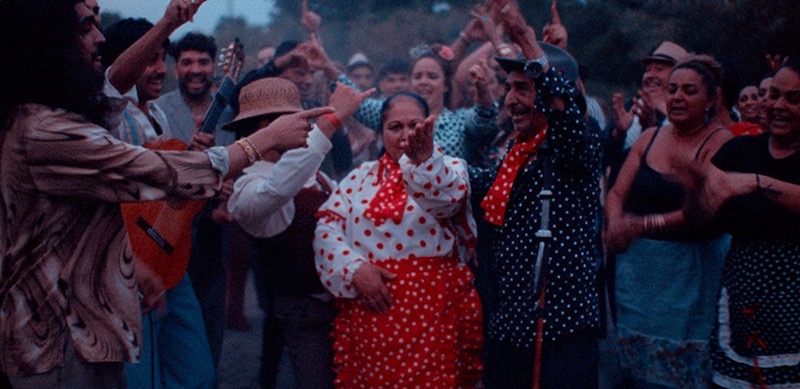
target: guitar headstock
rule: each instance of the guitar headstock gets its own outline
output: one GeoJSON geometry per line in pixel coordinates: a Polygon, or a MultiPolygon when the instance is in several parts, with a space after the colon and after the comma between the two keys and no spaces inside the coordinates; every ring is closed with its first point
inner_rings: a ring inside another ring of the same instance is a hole
{"type": "Polygon", "coordinates": [[[219,57],[219,65],[221,68],[223,77],[228,77],[235,83],[241,75],[245,56],[243,46],[237,37],[231,42],[221,50],[219,57]]]}

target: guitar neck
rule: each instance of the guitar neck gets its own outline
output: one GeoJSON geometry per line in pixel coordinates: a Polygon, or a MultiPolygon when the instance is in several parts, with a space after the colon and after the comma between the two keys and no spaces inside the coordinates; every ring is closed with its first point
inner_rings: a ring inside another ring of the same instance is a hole
{"type": "Polygon", "coordinates": [[[225,109],[229,104],[235,90],[235,85],[231,78],[226,76],[223,81],[210,106],[205,115],[199,131],[203,133],[214,133],[218,122],[225,109]]]}

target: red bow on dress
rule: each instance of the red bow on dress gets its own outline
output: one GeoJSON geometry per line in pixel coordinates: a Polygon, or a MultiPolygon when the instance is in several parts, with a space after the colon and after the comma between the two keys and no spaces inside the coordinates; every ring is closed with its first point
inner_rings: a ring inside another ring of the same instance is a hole
{"type": "Polygon", "coordinates": [[[505,157],[495,179],[494,183],[481,203],[481,207],[485,210],[484,219],[490,223],[499,226],[503,225],[508,199],[511,192],[511,188],[520,169],[528,160],[530,156],[535,154],[544,142],[546,136],[547,127],[543,127],[534,137],[530,142],[521,142],[518,138],[516,143],[505,157]]]}
{"type": "Polygon", "coordinates": [[[399,223],[402,217],[408,197],[403,180],[402,172],[398,163],[392,160],[388,154],[384,154],[379,160],[378,181],[382,181],[381,186],[375,196],[369,204],[364,214],[365,217],[374,221],[377,225],[381,225],[388,219],[392,219],[399,223]]]}

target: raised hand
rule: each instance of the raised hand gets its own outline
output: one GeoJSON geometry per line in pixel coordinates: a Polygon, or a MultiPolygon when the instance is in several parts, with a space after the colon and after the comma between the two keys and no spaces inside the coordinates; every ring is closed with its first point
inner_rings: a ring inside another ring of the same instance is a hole
{"type": "Polygon", "coordinates": [[[768,66],[768,67],[772,73],[775,73],[783,61],[783,57],[779,54],[768,54],[766,55],[766,59],[768,66]]]}
{"type": "Polygon", "coordinates": [[[433,137],[434,125],[436,120],[436,116],[431,115],[422,122],[416,125],[414,129],[408,130],[400,143],[400,148],[410,160],[416,164],[421,164],[431,157],[433,150],[433,137]]]}
{"type": "MultiPolygon", "coordinates": [[[[661,111],[661,108],[655,106],[654,98],[650,94],[643,90],[639,90],[638,97],[634,102],[634,113],[639,117],[640,123],[643,129],[655,126],[658,124],[657,115],[657,111],[661,111]]],[[[664,106],[662,112],[666,113],[666,106],[664,106]]]]}
{"type": "Polygon", "coordinates": [[[193,21],[194,16],[200,7],[206,0],[171,0],[165,12],[163,19],[168,22],[169,22],[172,28],[176,29],[187,22],[193,21]]]}
{"type": "Polygon", "coordinates": [[[464,29],[464,35],[469,42],[474,42],[485,41],[489,38],[485,34],[482,25],[481,20],[477,18],[473,18],[468,23],[464,29]]]}
{"type": "Polygon", "coordinates": [[[488,107],[494,103],[494,98],[489,88],[489,80],[492,74],[485,59],[481,59],[478,63],[469,68],[469,72],[471,80],[477,91],[477,99],[476,103],[481,107],[488,107]]]}
{"type": "Polygon", "coordinates": [[[315,69],[323,69],[327,67],[331,61],[319,40],[316,37],[312,36],[308,42],[302,44],[303,48],[302,49],[305,53],[310,66],[315,69]]]}
{"type": "Polygon", "coordinates": [[[633,106],[630,110],[626,110],[624,104],[624,95],[621,93],[614,93],[612,101],[615,129],[618,133],[623,134],[630,128],[633,123],[634,117],[634,110],[633,106]]]}
{"type": "Polygon", "coordinates": [[[508,0],[504,1],[497,1],[494,3],[496,8],[500,8],[496,15],[499,15],[499,20],[503,26],[510,40],[515,43],[522,45],[527,40],[532,37],[535,42],[535,32],[527,24],[519,8],[519,6],[515,0],[508,0]]]}
{"type": "Polygon", "coordinates": [[[301,19],[301,23],[306,29],[311,36],[315,36],[318,33],[322,18],[321,16],[308,9],[308,0],[301,0],[301,10],[302,14],[301,19]]]}
{"type": "MultiPolygon", "coordinates": [[[[524,17],[521,12],[516,0],[496,0],[493,6],[495,10],[499,8],[496,13],[510,40],[521,48],[526,59],[530,59],[541,58],[544,53],[538,43],[534,29],[527,24],[524,17]]],[[[547,64],[544,70],[546,71],[550,68],[547,64]]]]}
{"type": "Polygon", "coordinates": [[[286,53],[278,57],[274,58],[274,65],[280,69],[285,69],[289,65],[298,62],[303,62],[308,63],[308,56],[307,51],[306,44],[300,44],[293,49],[286,53]]]}
{"type": "Polygon", "coordinates": [[[264,128],[260,129],[255,133],[247,137],[261,153],[262,155],[271,150],[282,152],[291,149],[305,146],[307,141],[308,133],[312,127],[310,121],[312,119],[328,113],[332,113],[336,110],[331,107],[319,107],[287,115],[282,115],[264,128]]]}
{"type": "Polygon", "coordinates": [[[551,4],[551,8],[552,22],[547,24],[543,29],[543,41],[558,47],[564,50],[567,50],[568,34],[565,26],[562,24],[558,10],[557,4],[557,0],[553,0],[551,4]]]}
{"type": "Polygon", "coordinates": [[[383,313],[387,312],[392,304],[392,297],[386,285],[385,280],[390,280],[396,278],[396,275],[385,269],[370,263],[365,263],[354,273],[352,283],[358,292],[361,302],[370,310],[374,312],[383,313]]]}
{"type": "Polygon", "coordinates": [[[374,87],[366,91],[361,92],[338,81],[337,81],[335,90],[329,99],[329,105],[336,109],[335,117],[341,122],[348,120],[358,108],[365,99],[371,96],[377,91],[374,87]]]}
{"type": "Polygon", "coordinates": [[[489,15],[489,11],[482,5],[476,5],[470,12],[473,17],[464,29],[464,34],[470,42],[487,41],[491,41],[496,32],[497,26],[489,15]]]}
{"type": "Polygon", "coordinates": [[[308,63],[312,68],[323,71],[330,82],[336,80],[339,75],[339,71],[334,62],[330,59],[316,35],[311,35],[309,42],[302,44],[308,63]]]}

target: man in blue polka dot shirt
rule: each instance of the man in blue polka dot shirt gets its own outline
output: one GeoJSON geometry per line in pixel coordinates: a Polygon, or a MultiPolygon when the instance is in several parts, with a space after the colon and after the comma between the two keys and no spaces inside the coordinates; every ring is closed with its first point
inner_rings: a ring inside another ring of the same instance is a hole
{"type": "Polygon", "coordinates": [[[600,145],[599,135],[588,128],[581,112],[583,98],[575,88],[574,79],[577,75],[577,65],[567,53],[544,43],[538,43],[533,29],[528,27],[517,8],[508,6],[498,13],[511,41],[522,47],[524,60],[497,59],[508,74],[505,103],[518,136],[500,167],[486,169],[470,168],[476,213],[493,226],[484,242],[490,245],[489,255],[481,259],[481,266],[488,266],[492,295],[483,297],[490,300],[493,308],[485,318],[485,384],[487,388],[530,388],[535,379],[542,388],[596,388],[598,384],[598,352],[599,302],[597,286],[597,245],[595,223],[599,205],[600,145]],[[544,187],[552,192],[548,212],[542,212],[543,204],[539,195],[544,187]],[[542,240],[546,247],[537,267],[537,258],[542,240]],[[548,218],[550,223],[543,227],[542,218],[548,218]]]}

